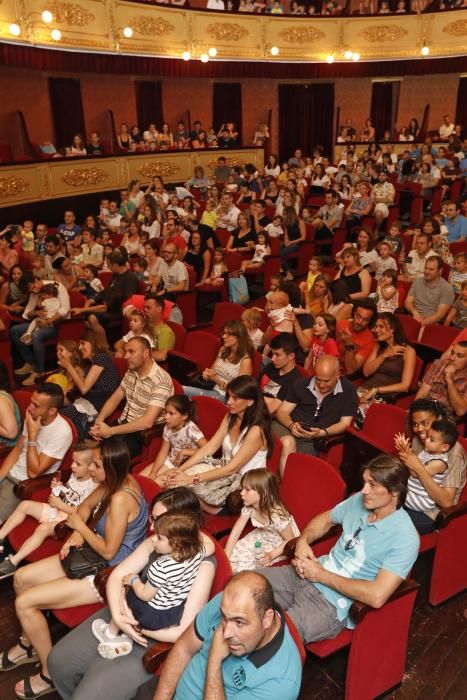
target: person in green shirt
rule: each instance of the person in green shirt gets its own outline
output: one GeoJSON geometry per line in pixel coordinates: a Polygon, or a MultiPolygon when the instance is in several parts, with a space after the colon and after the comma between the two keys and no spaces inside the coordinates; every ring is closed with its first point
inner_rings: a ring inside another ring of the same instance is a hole
{"type": "Polygon", "coordinates": [[[164,362],[167,358],[168,352],[174,348],[175,344],[175,335],[173,331],[167,323],[163,319],[165,303],[163,299],[154,294],[149,294],[145,297],[144,306],[144,311],[146,315],[153,332],[157,348],[153,350],[153,359],[158,362],[164,362]]]}

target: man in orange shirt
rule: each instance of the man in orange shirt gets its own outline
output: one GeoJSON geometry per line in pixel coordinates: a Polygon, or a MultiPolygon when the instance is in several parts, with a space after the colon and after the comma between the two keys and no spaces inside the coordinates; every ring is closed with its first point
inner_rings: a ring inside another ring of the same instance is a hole
{"type": "Polygon", "coordinates": [[[373,320],[376,314],[376,310],[371,301],[363,300],[354,305],[352,319],[338,321],[337,326],[341,368],[342,374],[351,375],[359,371],[370,354],[376,341],[369,327],[373,320]]]}

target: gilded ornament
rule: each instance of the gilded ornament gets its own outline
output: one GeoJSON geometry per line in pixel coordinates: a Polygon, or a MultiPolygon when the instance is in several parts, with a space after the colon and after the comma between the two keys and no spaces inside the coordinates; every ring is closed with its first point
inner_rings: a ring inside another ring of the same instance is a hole
{"type": "Polygon", "coordinates": [[[407,30],[398,25],[374,25],[360,32],[360,36],[367,41],[371,43],[379,42],[382,43],[390,41],[395,41],[408,34],[407,30]]]}
{"type": "Polygon", "coordinates": [[[175,27],[171,23],[160,17],[136,16],[129,21],[129,25],[132,29],[140,34],[144,35],[153,36],[151,35],[162,36],[168,34],[174,31],[175,27]]]}
{"type": "Polygon", "coordinates": [[[325,35],[323,32],[314,28],[297,28],[286,29],[279,32],[279,36],[289,43],[297,43],[302,44],[308,42],[316,41],[322,39],[325,35]]]}
{"type": "Polygon", "coordinates": [[[249,35],[249,31],[244,27],[235,23],[226,23],[216,22],[216,23],[208,25],[207,32],[210,36],[219,41],[237,41],[249,35]]]}
{"type": "Polygon", "coordinates": [[[25,191],[29,187],[29,183],[21,177],[0,177],[0,197],[12,197],[17,195],[25,191]]]}
{"type": "Polygon", "coordinates": [[[95,20],[95,16],[84,7],[78,4],[65,2],[56,0],[56,1],[44,6],[44,10],[49,10],[53,15],[55,21],[59,23],[63,23],[65,22],[70,25],[80,26],[81,27],[87,25],[95,20]]]}
{"type": "Polygon", "coordinates": [[[66,171],[62,178],[66,184],[76,187],[88,186],[95,185],[105,180],[109,175],[106,171],[95,167],[90,168],[75,168],[66,171]]]}
{"type": "Polygon", "coordinates": [[[442,32],[455,36],[467,36],[467,20],[463,19],[453,22],[451,22],[443,28],[442,32]]]}
{"type": "Polygon", "coordinates": [[[160,161],[156,162],[147,162],[142,165],[138,170],[141,175],[148,178],[152,178],[156,176],[169,176],[174,174],[180,170],[180,167],[174,163],[169,161],[160,161]]]}

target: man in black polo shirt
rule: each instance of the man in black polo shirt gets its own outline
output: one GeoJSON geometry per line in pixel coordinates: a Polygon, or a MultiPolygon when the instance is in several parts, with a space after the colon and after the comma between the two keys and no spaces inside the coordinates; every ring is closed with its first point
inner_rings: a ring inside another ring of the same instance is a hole
{"type": "Polygon", "coordinates": [[[314,440],[337,436],[344,432],[350,425],[357,411],[358,399],[355,387],[346,377],[340,377],[339,363],[336,357],[323,354],[316,362],[314,378],[300,378],[291,385],[284,400],[276,414],[276,420],[273,427],[273,432],[280,437],[283,445],[280,470],[282,476],[288,455],[294,452],[317,455],[319,451],[314,440]]]}
{"type": "Polygon", "coordinates": [[[282,332],[273,338],[270,343],[271,355],[271,362],[266,364],[260,372],[258,379],[259,384],[265,398],[265,401],[269,411],[272,415],[276,412],[286,397],[288,388],[294,381],[302,377],[296,366],[296,354],[298,350],[298,341],[292,333],[282,332]]]}

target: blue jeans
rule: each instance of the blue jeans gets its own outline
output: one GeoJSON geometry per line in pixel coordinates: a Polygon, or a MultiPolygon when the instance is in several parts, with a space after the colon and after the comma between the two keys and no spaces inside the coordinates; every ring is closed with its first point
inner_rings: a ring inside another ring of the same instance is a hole
{"type": "Polygon", "coordinates": [[[30,322],[28,322],[12,326],[10,330],[10,337],[13,344],[20,354],[24,362],[32,365],[37,372],[42,373],[45,371],[45,341],[57,338],[57,328],[53,326],[37,329],[32,336],[32,345],[26,345],[20,341],[20,337],[26,332],[30,322]]]}
{"type": "Polygon", "coordinates": [[[183,386],[184,393],[191,398],[195,396],[206,396],[214,398],[224,402],[225,398],[221,393],[215,390],[200,389],[200,388],[189,386],[183,386]]]}
{"type": "Polygon", "coordinates": [[[289,254],[293,254],[299,251],[299,244],[292,244],[294,245],[285,246],[281,245],[280,251],[281,263],[282,267],[286,273],[289,271],[289,267],[287,257],[289,254]]]}

